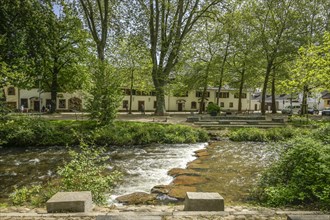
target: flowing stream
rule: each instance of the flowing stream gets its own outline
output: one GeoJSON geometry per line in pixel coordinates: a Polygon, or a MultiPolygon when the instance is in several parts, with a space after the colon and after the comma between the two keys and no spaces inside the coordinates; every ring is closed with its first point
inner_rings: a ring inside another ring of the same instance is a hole
{"type": "MultiPolygon", "coordinates": [[[[124,174],[124,181],[112,191],[109,202],[112,202],[117,196],[135,192],[149,192],[153,186],[163,184],[169,184],[173,178],[167,175],[167,171],[173,168],[186,168],[187,162],[195,160],[194,151],[207,147],[207,143],[200,143],[198,144],[186,144],[154,145],[130,147],[112,148],[108,152],[111,158],[110,169],[120,169],[124,174]]],[[[204,184],[197,185],[198,190],[203,191],[214,191],[218,192],[225,197],[227,201],[240,201],[244,199],[255,182],[259,174],[269,163],[274,154],[271,149],[267,144],[254,143],[237,143],[229,141],[220,141],[206,148],[211,156],[201,161],[209,166],[209,169],[201,171],[202,176],[206,177],[209,181],[204,184]]],[[[0,148],[0,203],[6,201],[10,193],[17,187],[42,183],[55,176],[57,167],[63,165],[64,160],[68,159],[67,149],[64,147],[53,147],[49,148],[35,148],[19,149],[15,148],[3,149],[0,148]]]]}

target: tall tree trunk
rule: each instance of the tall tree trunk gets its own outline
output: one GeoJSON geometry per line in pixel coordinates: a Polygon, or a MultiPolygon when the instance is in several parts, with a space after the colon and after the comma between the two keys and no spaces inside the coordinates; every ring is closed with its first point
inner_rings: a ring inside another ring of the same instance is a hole
{"type": "Polygon", "coordinates": [[[156,88],[156,110],[155,114],[158,115],[162,116],[166,114],[165,101],[165,93],[164,86],[158,86],[154,87],[156,88]]]}
{"type": "Polygon", "coordinates": [[[58,81],[57,76],[58,74],[56,68],[54,68],[52,75],[51,92],[51,104],[50,113],[54,113],[56,110],[57,99],[58,87],[58,81]]]}
{"type": "Polygon", "coordinates": [[[202,95],[202,97],[199,110],[199,114],[202,114],[204,109],[203,110],[205,100],[206,98],[207,91],[208,81],[209,73],[210,63],[212,62],[212,58],[208,63],[207,65],[206,72],[206,76],[203,78],[205,79],[204,84],[202,95]]]}
{"type": "Polygon", "coordinates": [[[243,90],[245,79],[245,67],[244,67],[241,73],[241,77],[239,91],[238,107],[238,113],[241,113],[242,111],[242,96],[243,90]]]}
{"type": "Polygon", "coordinates": [[[230,35],[229,35],[225,50],[225,53],[221,64],[221,68],[219,82],[218,92],[217,99],[217,105],[219,105],[220,94],[222,85],[224,72],[224,68],[228,55],[228,51],[230,43],[231,37],[230,35]]]}
{"type": "Polygon", "coordinates": [[[265,115],[266,111],[266,96],[268,84],[269,78],[273,64],[273,60],[269,60],[271,61],[268,61],[265,77],[262,91],[262,95],[261,110],[262,115],[265,115]]]}
{"type": "Polygon", "coordinates": [[[308,85],[304,85],[303,90],[303,97],[301,109],[301,115],[303,115],[308,114],[307,110],[308,108],[307,97],[308,99],[307,95],[308,96],[309,89],[308,85]]]}
{"type": "Polygon", "coordinates": [[[129,110],[128,114],[132,114],[132,108],[133,96],[132,92],[133,93],[134,77],[134,71],[132,67],[131,72],[131,77],[130,92],[130,97],[129,106],[129,110]]]}
{"type": "Polygon", "coordinates": [[[275,86],[276,76],[275,68],[273,68],[272,83],[272,89],[271,93],[272,97],[272,107],[271,105],[272,110],[272,114],[276,114],[277,113],[276,100],[276,90],[275,86]]]}

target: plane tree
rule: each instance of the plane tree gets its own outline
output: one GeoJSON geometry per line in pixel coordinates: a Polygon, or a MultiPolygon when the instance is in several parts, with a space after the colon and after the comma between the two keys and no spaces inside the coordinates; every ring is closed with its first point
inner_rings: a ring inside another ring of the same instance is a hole
{"type": "Polygon", "coordinates": [[[205,1],[195,0],[191,1],[177,0],[173,1],[163,0],[138,0],[138,1],[142,14],[146,19],[148,27],[148,41],[150,49],[150,54],[152,62],[152,71],[151,73],[156,92],[156,114],[163,115],[166,113],[165,106],[165,88],[169,81],[171,73],[180,60],[180,53],[182,49],[182,44],[200,18],[208,12],[212,7],[220,2],[220,0],[213,0],[205,1]]]}
{"type": "MultiPolygon", "coordinates": [[[[295,10],[295,4],[298,2],[294,0],[273,0],[269,1],[251,1],[251,5],[247,5],[252,9],[251,17],[249,18],[250,24],[258,34],[257,41],[260,46],[260,52],[262,55],[265,62],[264,69],[264,76],[261,99],[261,110],[262,114],[265,114],[266,108],[265,104],[267,91],[272,71],[283,57],[284,56],[288,59],[288,54],[294,55],[296,54],[299,43],[297,43],[298,28],[299,12],[295,10]]],[[[275,111],[275,103],[273,103],[273,111],[275,111]]]]}
{"type": "Polygon", "coordinates": [[[299,92],[303,91],[307,93],[314,91],[330,90],[330,36],[329,32],[326,32],[323,37],[322,41],[317,44],[313,44],[309,46],[299,48],[299,55],[293,63],[293,67],[291,69],[290,76],[284,83],[293,91],[299,92]],[[306,85],[308,85],[308,89],[306,90],[306,85]]]}

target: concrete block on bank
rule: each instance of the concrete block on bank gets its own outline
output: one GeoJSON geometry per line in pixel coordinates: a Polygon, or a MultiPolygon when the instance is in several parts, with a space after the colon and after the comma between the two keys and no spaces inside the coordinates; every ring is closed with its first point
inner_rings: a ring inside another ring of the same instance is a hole
{"type": "Polygon", "coordinates": [[[80,192],[59,192],[57,193],[53,196],[46,202],[47,211],[48,213],[52,213],[79,212],[90,212],[92,209],[92,195],[90,191],[82,191],[80,192]]]}
{"type": "Polygon", "coordinates": [[[187,192],[186,195],[184,203],[184,211],[224,211],[224,200],[222,196],[218,193],[200,192],[187,192]]]}

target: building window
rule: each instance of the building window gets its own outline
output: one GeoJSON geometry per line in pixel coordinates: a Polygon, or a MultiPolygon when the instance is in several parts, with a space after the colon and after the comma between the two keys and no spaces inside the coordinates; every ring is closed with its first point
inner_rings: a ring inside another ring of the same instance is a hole
{"type": "MultiPolygon", "coordinates": [[[[203,96],[203,92],[199,91],[196,91],[196,97],[202,97],[203,96]]],[[[210,97],[210,92],[206,92],[206,97],[210,97]]]]}
{"type": "Polygon", "coordinates": [[[7,91],[8,91],[8,95],[15,95],[15,88],[13,87],[9,87],[7,91]]]}
{"type": "Polygon", "coordinates": [[[154,103],[153,107],[155,110],[157,106],[157,102],[155,100],[154,103]]]}
{"type": "Polygon", "coordinates": [[[131,94],[131,90],[129,89],[123,89],[123,94],[126,95],[130,95],[131,94]]]}
{"type": "Polygon", "coordinates": [[[128,100],[123,100],[123,104],[122,108],[126,109],[127,111],[128,107],[128,100]]]}
{"type": "Polygon", "coordinates": [[[224,107],[224,102],[220,102],[220,107],[224,107]]]}
{"type": "MultiPolygon", "coordinates": [[[[246,93],[242,93],[241,96],[242,99],[244,99],[248,96],[247,95],[246,93]]],[[[239,98],[239,93],[235,93],[234,96],[234,98],[239,98]]]]}
{"type": "MultiPolygon", "coordinates": [[[[219,98],[229,98],[229,92],[220,92],[220,94],[219,98]]],[[[219,93],[217,92],[216,92],[216,96],[217,98],[219,93]]]]}
{"type": "Polygon", "coordinates": [[[24,106],[24,108],[28,108],[28,99],[24,98],[22,98],[21,101],[21,106],[24,106]]]}
{"type": "Polygon", "coordinates": [[[330,105],[330,100],[327,100],[327,105],[330,105]]]}
{"type": "Polygon", "coordinates": [[[59,108],[66,108],[66,100],[64,99],[59,99],[59,108]]]}
{"type": "Polygon", "coordinates": [[[230,108],[233,108],[233,102],[230,102],[229,105],[230,108]]]}
{"type": "Polygon", "coordinates": [[[191,109],[196,109],[197,107],[197,103],[195,102],[191,102],[191,109]]]}

